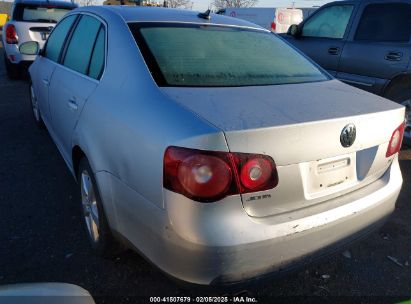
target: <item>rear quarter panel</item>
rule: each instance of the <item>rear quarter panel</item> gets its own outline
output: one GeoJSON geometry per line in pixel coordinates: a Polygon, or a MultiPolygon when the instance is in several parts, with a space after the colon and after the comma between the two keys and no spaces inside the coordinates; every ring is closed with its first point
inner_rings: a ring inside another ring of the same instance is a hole
{"type": "Polygon", "coordinates": [[[177,105],[162,94],[152,79],[130,32],[122,19],[113,16],[108,27],[108,48],[106,69],[98,87],[86,104],[73,136],[73,146],[79,145],[86,154],[95,172],[108,172],[136,191],[139,195],[163,209],[163,187],[162,176],[164,152],[168,145],[173,145],[228,151],[223,133],[191,112],[177,105]]]}

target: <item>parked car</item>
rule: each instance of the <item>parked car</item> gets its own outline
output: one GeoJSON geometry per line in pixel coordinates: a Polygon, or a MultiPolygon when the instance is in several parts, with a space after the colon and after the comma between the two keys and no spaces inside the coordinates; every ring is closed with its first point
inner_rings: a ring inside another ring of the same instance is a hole
{"type": "Polygon", "coordinates": [[[218,13],[223,15],[242,19],[251,22],[269,30],[276,33],[286,33],[288,29],[292,24],[296,23],[300,23],[303,19],[303,13],[301,9],[287,8],[266,8],[256,7],[254,8],[228,8],[218,11],[218,13]]]}
{"type": "Polygon", "coordinates": [[[360,0],[358,1],[336,1],[323,6],[301,24],[294,26],[284,38],[306,54],[334,76],[347,83],[365,90],[385,97],[407,106],[407,121],[404,141],[411,145],[411,12],[411,0],[360,0]]]}
{"type": "Polygon", "coordinates": [[[69,11],[78,6],[73,2],[54,1],[42,0],[15,0],[12,10],[11,16],[11,20],[3,26],[3,31],[2,40],[4,48],[4,57],[7,74],[10,79],[16,79],[21,75],[21,71],[27,68],[34,60],[35,56],[22,55],[19,51],[19,46],[23,43],[29,41],[37,41],[42,48],[50,32],[56,23],[69,11]]]}
{"type": "MultiPolygon", "coordinates": [[[[68,14],[53,30],[44,48],[29,69],[32,82],[30,92],[34,118],[38,125],[45,124],[69,168],[78,181],[85,226],[92,246],[98,254],[107,255],[116,247],[114,237],[137,250],[166,273],[185,281],[200,284],[218,284],[238,282],[293,267],[303,260],[332,251],[374,229],[393,211],[402,183],[398,158],[404,127],[405,107],[335,80],[271,32],[248,22],[215,14],[160,8],[102,6],[78,9],[68,14]]],[[[38,54],[39,46],[35,41],[19,46],[23,54],[38,54]]]]}

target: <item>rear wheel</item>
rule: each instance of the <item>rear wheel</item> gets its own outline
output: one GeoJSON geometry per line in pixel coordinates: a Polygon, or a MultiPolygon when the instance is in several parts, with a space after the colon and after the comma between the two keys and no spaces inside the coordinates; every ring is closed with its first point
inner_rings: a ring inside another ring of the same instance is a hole
{"type": "Polygon", "coordinates": [[[14,80],[18,79],[20,75],[20,70],[18,66],[10,62],[6,55],[4,55],[4,59],[7,75],[9,79],[14,80]]]}
{"type": "Polygon", "coordinates": [[[112,235],[102,204],[101,199],[93,173],[88,161],[85,157],[80,160],[78,175],[78,183],[80,187],[82,214],[83,220],[86,232],[91,245],[95,253],[100,256],[106,257],[110,257],[114,254],[119,252],[121,248],[112,235]]]}

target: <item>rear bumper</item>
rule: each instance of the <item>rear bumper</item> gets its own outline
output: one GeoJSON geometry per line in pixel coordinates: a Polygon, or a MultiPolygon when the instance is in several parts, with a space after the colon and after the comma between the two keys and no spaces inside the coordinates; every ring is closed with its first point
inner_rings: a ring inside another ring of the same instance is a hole
{"type": "Polygon", "coordinates": [[[302,261],[311,260],[331,251],[338,251],[346,244],[375,229],[377,225],[393,212],[402,184],[402,178],[397,156],[391,166],[379,180],[370,185],[339,198],[348,201],[341,206],[301,218],[279,221],[276,217],[257,218],[249,217],[243,208],[240,198],[236,196],[226,197],[224,201],[210,204],[197,203],[171,191],[164,190],[165,210],[157,207],[112,175],[102,172],[97,175],[110,226],[151,262],[167,274],[182,281],[202,285],[221,285],[247,281],[254,278],[278,273],[296,266],[302,261]],[[110,204],[111,196],[116,198],[116,204],[110,204]]]}
{"type": "Polygon", "coordinates": [[[197,213],[190,212],[194,219],[186,219],[189,223],[179,225],[178,220],[182,220],[181,214],[184,213],[184,206],[180,206],[179,210],[180,215],[174,214],[173,210],[169,210],[173,232],[161,240],[163,247],[162,256],[154,263],[171,275],[185,281],[203,285],[236,283],[271,274],[296,266],[299,262],[312,259],[331,251],[335,251],[352,241],[375,229],[394,209],[402,184],[402,178],[397,159],[383,178],[389,179],[385,186],[370,194],[357,199],[343,206],[304,218],[279,224],[271,223],[269,218],[257,220],[247,216],[242,220],[234,215],[225,213],[224,217],[215,216],[217,221],[226,220],[226,225],[208,218],[212,211],[208,215],[206,210],[202,210],[206,223],[197,222],[197,213]]]}

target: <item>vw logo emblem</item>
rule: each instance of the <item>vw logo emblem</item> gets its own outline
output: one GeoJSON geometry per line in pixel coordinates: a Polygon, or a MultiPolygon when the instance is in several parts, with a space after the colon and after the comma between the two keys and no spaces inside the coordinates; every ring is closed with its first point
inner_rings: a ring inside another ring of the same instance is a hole
{"type": "Polygon", "coordinates": [[[344,147],[348,147],[352,146],[355,141],[356,137],[356,128],[354,124],[347,124],[343,129],[340,136],[340,141],[342,146],[344,147]]]}

